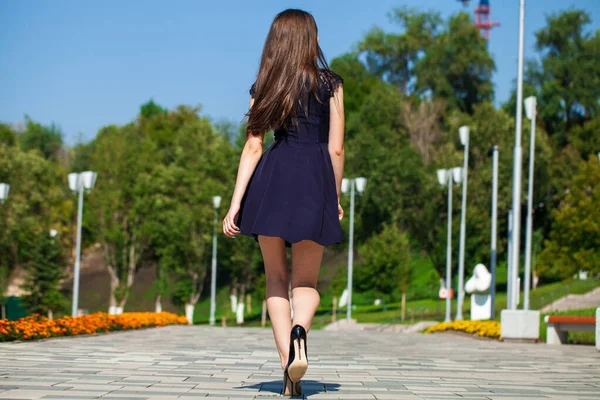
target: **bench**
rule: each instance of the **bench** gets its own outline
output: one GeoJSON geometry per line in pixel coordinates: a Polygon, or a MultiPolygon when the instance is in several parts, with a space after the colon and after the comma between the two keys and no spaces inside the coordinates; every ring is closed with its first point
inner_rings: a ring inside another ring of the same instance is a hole
{"type": "Polygon", "coordinates": [[[556,345],[566,344],[568,340],[568,331],[587,331],[596,332],[595,336],[596,340],[596,348],[600,351],[600,307],[596,311],[596,317],[566,316],[561,316],[553,315],[544,317],[547,324],[547,344],[556,345]]]}

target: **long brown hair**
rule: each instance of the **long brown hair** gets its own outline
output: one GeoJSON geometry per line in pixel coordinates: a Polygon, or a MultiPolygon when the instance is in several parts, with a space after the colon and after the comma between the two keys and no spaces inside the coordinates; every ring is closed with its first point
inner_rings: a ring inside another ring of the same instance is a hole
{"type": "Polygon", "coordinates": [[[308,93],[316,93],[316,88],[318,81],[319,68],[329,70],[327,63],[318,42],[318,32],[316,22],[310,13],[296,9],[289,9],[280,13],[274,18],[265,42],[255,86],[254,102],[252,108],[248,112],[247,134],[261,134],[285,125],[289,117],[293,117],[299,100],[301,91],[308,86],[308,93]]]}

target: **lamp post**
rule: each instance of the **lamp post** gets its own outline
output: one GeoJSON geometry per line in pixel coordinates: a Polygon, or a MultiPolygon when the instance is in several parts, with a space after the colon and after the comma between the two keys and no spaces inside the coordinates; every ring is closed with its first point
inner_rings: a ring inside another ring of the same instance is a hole
{"type": "Polygon", "coordinates": [[[528,310],[529,308],[529,292],[530,286],[531,264],[532,239],[533,217],[533,212],[532,208],[533,204],[534,161],[535,149],[535,131],[536,109],[536,97],[532,96],[525,99],[525,109],[527,118],[531,120],[530,143],[529,168],[528,187],[528,203],[527,214],[526,237],[524,291],[524,304],[523,309],[528,310]]]}
{"type": "Polygon", "coordinates": [[[69,186],[72,191],[78,195],[77,233],[76,242],[76,258],[74,268],[73,290],[72,311],[72,316],[76,317],[78,314],[79,283],[80,267],[81,239],[81,231],[83,208],[83,196],[85,188],[89,191],[94,187],[97,175],[94,171],[86,171],[81,173],[70,173],[68,176],[69,186]]]}
{"type": "Polygon", "coordinates": [[[495,320],[495,304],[496,282],[497,243],[497,209],[498,187],[498,163],[499,159],[498,150],[498,146],[494,145],[491,150],[493,161],[492,199],[491,220],[491,250],[490,254],[491,258],[490,262],[492,278],[491,287],[491,318],[495,320]]]}
{"type": "Polygon", "coordinates": [[[217,234],[218,214],[218,210],[220,206],[221,200],[221,196],[213,196],[214,216],[213,243],[212,254],[211,277],[211,293],[210,314],[209,323],[212,327],[215,323],[216,299],[216,283],[217,261],[217,234]]]}
{"type": "Polygon", "coordinates": [[[462,193],[461,218],[460,233],[459,256],[458,286],[457,309],[456,320],[462,320],[463,318],[462,312],[464,296],[464,260],[466,233],[466,209],[467,187],[468,160],[469,152],[469,127],[465,126],[459,127],[459,134],[461,143],[464,147],[464,162],[462,172],[463,172],[462,177],[463,182],[462,193]]]}
{"type": "MultiPolygon", "coordinates": [[[[523,68],[523,52],[524,30],[524,8],[525,0],[520,0],[519,46],[518,55],[517,101],[516,114],[516,128],[514,153],[513,176],[512,201],[513,223],[511,260],[511,274],[510,278],[513,289],[513,300],[515,299],[515,291],[518,291],[517,284],[519,265],[521,214],[521,188],[522,156],[521,140],[522,126],[522,104],[523,68]]],[[[513,301],[509,309],[516,310],[516,301],[513,301]]]]}
{"type": "Polygon", "coordinates": [[[6,183],[0,183],[0,204],[3,204],[7,198],[9,193],[10,187],[10,185],[6,183]]]}
{"type": "Polygon", "coordinates": [[[441,169],[437,171],[438,182],[443,186],[448,186],[447,233],[447,249],[446,272],[446,309],[445,322],[451,322],[451,300],[450,296],[451,288],[451,252],[452,230],[452,191],[453,181],[460,184],[462,172],[460,167],[449,169],[441,169]]]}
{"type": "Polygon", "coordinates": [[[342,181],[341,191],[346,194],[349,189],[350,191],[350,210],[349,233],[348,267],[347,290],[347,320],[351,321],[352,303],[352,290],[353,268],[353,244],[354,222],[355,189],[360,194],[365,190],[367,179],[363,177],[357,177],[355,178],[344,178],[342,181]]]}

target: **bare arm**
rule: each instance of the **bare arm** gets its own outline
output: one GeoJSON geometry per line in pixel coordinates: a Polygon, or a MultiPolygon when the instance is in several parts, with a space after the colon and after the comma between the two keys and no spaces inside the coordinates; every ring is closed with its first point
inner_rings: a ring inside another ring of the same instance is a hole
{"type": "Polygon", "coordinates": [[[338,88],[334,93],[330,100],[330,117],[329,140],[328,148],[332,163],[335,177],[337,194],[339,203],[344,166],[344,115],[343,92],[343,88],[340,84],[338,88]]]}
{"type": "MultiPolygon", "coordinates": [[[[255,169],[262,154],[264,133],[260,135],[249,135],[247,139],[241,155],[238,170],[235,187],[231,202],[230,208],[223,222],[223,230],[226,235],[230,237],[234,236],[239,233],[239,229],[236,224],[237,215],[238,215],[242,199],[247,188],[250,179],[255,169]]],[[[250,104],[251,108],[254,101],[251,97],[250,104]]]]}

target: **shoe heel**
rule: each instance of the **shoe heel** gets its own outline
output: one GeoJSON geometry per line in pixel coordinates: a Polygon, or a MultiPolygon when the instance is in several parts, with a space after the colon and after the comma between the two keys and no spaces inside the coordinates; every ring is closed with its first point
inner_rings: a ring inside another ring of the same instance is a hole
{"type": "Polygon", "coordinates": [[[294,339],[293,342],[294,352],[295,356],[293,361],[288,367],[288,374],[290,378],[294,382],[299,382],[305,374],[307,370],[308,366],[308,362],[306,358],[305,347],[305,343],[304,339],[294,339]]]}

